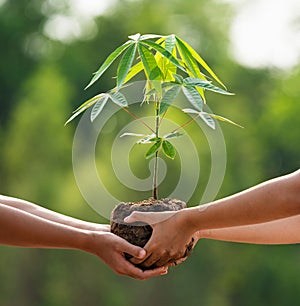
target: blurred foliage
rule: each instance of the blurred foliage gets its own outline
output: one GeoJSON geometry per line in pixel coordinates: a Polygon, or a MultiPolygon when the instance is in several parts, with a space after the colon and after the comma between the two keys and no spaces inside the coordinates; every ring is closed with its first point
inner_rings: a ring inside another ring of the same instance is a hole
{"type": "MultiPolygon", "coordinates": [[[[72,170],[72,142],[75,125],[63,126],[72,109],[99,90],[100,84],[87,91],[82,91],[93,71],[114,48],[119,45],[132,33],[175,33],[185,38],[206,60],[236,96],[230,98],[208,95],[210,106],[214,112],[226,115],[244,126],[244,130],[222,124],[227,146],[227,169],[225,179],[218,197],[229,195],[267,179],[293,171],[299,167],[299,120],[300,106],[299,101],[300,65],[290,71],[282,72],[270,69],[250,69],[240,66],[230,57],[228,41],[229,26],[233,11],[229,6],[219,1],[197,0],[135,0],[119,0],[114,7],[104,15],[96,18],[97,34],[88,40],[84,38],[67,43],[52,40],[45,35],[44,28],[47,21],[53,15],[67,10],[68,0],[59,6],[59,1],[7,0],[0,5],[0,38],[2,43],[0,69],[0,161],[1,193],[25,198],[55,210],[84,219],[99,222],[104,222],[84,201],[76,185],[72,170]]],[[[12,306],[103,305],[125,306],[180,305],[226,306],[231,305],[295,305],[299,302],[298,277],[300,271],[298,246],[257,246],[208,241],[200,241],[193,254],[186,263],[171,270],[167,276],[142,282],[118,276],[96,258],[79,252],[56,250],[31,250],[1,246],[0,257],[0,305],[12,306]]],[[[99,153],[112,142],[112,137],[127,119],[123,113],[107,129],[99,153]]],[[[112,178],[107,180],[125,199],[139,197],[120,186],[114,187],[117,182],[112,178]]],[[[204,137],[198,136],[197,144],[202,152],[204,161],[209,158],[204,137]]],[[[109,88],[112,75],[108,72],[101,83],[101,92],[109,88]]],[[[190,204],[197,203],[203,190],[201,177],[198,193],[194,195],[190,204]]],[[[140,171],[143,161],[138,161],[134,171],[140,176],[148,176],[140,171]]],[[[176,174],[178,162],[174,162],[173,168],[176,174]]],[[[187,131],[193,135],[192,124],[187,131]]]]}

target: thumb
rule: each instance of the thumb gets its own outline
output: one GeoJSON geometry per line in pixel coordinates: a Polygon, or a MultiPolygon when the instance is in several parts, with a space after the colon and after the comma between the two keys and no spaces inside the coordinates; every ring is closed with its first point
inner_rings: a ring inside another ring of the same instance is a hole
{"type": "Polygon", "coordinates": [[[121,242],[120,240],[120,244],[119,249],[124,253],[126,253],[136,258],[140,259],[144,259],[146,256],[146,251],[142,248],[134,245],[130,243],[124,239],[123,238],[121,242]]]}
{"type": "Polygon", "coordinates": [[[140,222],[142,222],[147,223],[151,225],[164,221],[173,216],[176,212],[175,211],[153,212],[139,212],[135,211],[130,215],[123,220],[127,223],[140,222]]]}

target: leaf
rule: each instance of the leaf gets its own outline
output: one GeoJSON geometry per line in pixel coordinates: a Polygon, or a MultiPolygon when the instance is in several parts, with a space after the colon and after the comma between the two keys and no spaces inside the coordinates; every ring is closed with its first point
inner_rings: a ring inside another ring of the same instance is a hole
{"type": "Polygon", "coordinates": [[[184,79],[181,75],[175,74],[173,74],[173,76],[175,80],[178,84],[183,84],[184,80],[184,79]]]}
{"type": "Polygon", "coordinates": [[[160,38],[164,37],[162,35],[152,34],[145,34],[143,35],[138,39],[142,41],[142,40],[153,39],[160,38]]]}
{"type": "Polygon", "coordinates": [[[110,94],[110,97],[113,102],[121,107],[124,107],[128,106],[128,105],[127,101],[125,97],[122,93],[118,92],[117,92],[110,94]]]}
{"type": "Polygon", "coordinates": [[[203,104],[204,104],[201,96],[197,90],[193,87],[187,86],[189,87],[182,86],[183,93],[184,93],[186,97],[189,101],[197,110],[201,111],[203,108],[203,104]]]}
{"type": "Polygon", "coordinates": [[[182,136],[185,134],[178,132],[172,132],[170,133],[169,133],[163,136],[164,140],[165,139],[177,138],[182,136]]]}
{"type": "Polygon", "coordinates": [[[66,121],[64,125],[66,126],[66,125],[81,113],[84,111],[85,111],[86,108],[82,108],[80,109],[76,112],[66,121]]]}
{"type": "Polygon", "coordinates": [[[134,41],[138,41],[141,35],[140,33],[138,33],[128,36],[128,38],[134,41]]]}
{"type": "Polygon", "coordinates": [[[145,73],[148,80],[161,80],[162,76],[162,74],[158,66],[154,56],[144,45],[140,44],[139,43],[138,48],[142,63],[143,63],[145,73]]]}
{"type": "Polygon", "coordinates": [[[126,77],[124,81],[124,83],[126,83],[141,71],[143,70],[143,64],[141,61],[139,62],[130,68],[129,72],[126,77]]]}
{"type": "Polygon", "coordinates": [[[203,112],[200,112],[199,114],[201,118],[210,128],[215,129],[215,122],[211,115],[203,112]]]}
{"type": "Polygon", "coordinates": [[[229,95],[235,95],[223,89],[212,84],[209,81],[196,78],[192,78],[188,77],[189,78],[184,79],[184,83],[189,86],[198,87],[199,87],[215,92],[222,94],[229,95]]]}
{"type": "Polygon", "coordinates": [[[151,146],[147,152],[145,157],[147,158],[145,159],[148,159],[154,156],[159,149],[160,149],[162,141],[161,140],[161,139],[155,143],[151,146]]]}
{"type": "Polygon", "coordinates": [[[187,113],[191,113],[199,115],[201,113],[198,111],[193,109],[185,108],[187,109],[182,109],[183,112],[187,113]]]}
{"type": "Polygon", "coordinates": [[[159,115],[162,115],[169,107],[174,101],[178,95],[181,87],[182,86],[176,85],[166,91],[161,100],[160,105],[159,111],[159,115]]]}
{"type": "MultiPolygon", "coordinates": [[[[164,81],[167,80],[172,80],[172,76],[170,79],[170,70],[174,70],[176,74],[177,67],[171,63],[170,62],[167,58],[164,57],[161,53],[157,52],[156,52],[154,57],[161,71],[163,76],[162,78],[164,81]],[[171,64],[172,66],[172,67],[170,66],[171,64]]],[[[160,39],[155,42],[158,43],[158,41],[161,41],[161,46],[163,47],[165,46],[165,42],[160,39]]]]}
{"type": "Polygon", "coordinates": [[[178,68],[183,71],[186,72],[185,68],[181,66],[177,59],[168,51],[160,45],[154,42],[150,41],[143,41],[142,45],[146,45],[153,48],[156,51],[160,53],[165,57],[178,68]]]}
{"type": "Polygon", "coordinates": [[[88,105],[89,104],[91,104],[87,107],[89,107],[94,104],[92,102],[97,100],[104,95],[106,94],[102,93],[100,94],[99,94],[89,99],[83,103],[76,109],[72,112],[74,113],[78,111],[80,109],[88,105]]]}
{"type": "Polygon", "coordinates": [[[176,36],[176,45],[180,54],[181,58],[182,58],[183,62],[194,77],[201,77],[201,74],[198,66],[196,61],[193,57],[189,51],[180,39],[176,36]]]}
{"type": "Polygon", "coordinates": [[[136,137],[147,136],[144,134],[140,134],[128,132],[123,133],[121,136],[120,134],[120,138],[124,137],[125,136],[138,136],[136,137]]]}
{"type": "Polygon", "coordinates": [[[160,141],[162,139],[160,138],[155,136],[155,134],[151,134],[153,135],[149,135],[137,141],[137,144],[148,144],[154,142],[160,141]]]}
{"type": "Polygon", "coordinates": [[[98,99],[102,97],[104,94],[102,93],[98,95],[97,95],[90,99],[85,102],[81,105],[74,111],[72,116],[65,122],[65,126],[76,117],[87,109],[96,103],[98,99]]]}
{"type": "Polygon", "coordinates": [[[168,35],[165,40],[165,48],[168,52],[172,53],[172,52],[174,48],[176,43],[176,39],[174,34],[170,34],[172,35],[168,35]]]}
{"type": "Polygon", "coordinates": [[[91,112],[91,117],[90,115],[91,121],[92,123],[95,119],[100,113],[102,111],[108,100],[109,96],[107,93],[106,95],[105,95],[98,99],[93,108],[91,112]]]}
{"type": "Polygon", "coordinates": [[[212,70],[202,58],[190,45],[176,36],[177,41],[180,41],[182,45],[184,45],[187,50],[189,51],[192,56],[207,72],[220,84],[225,88],[227,87],[222,83],[222,82],[216,75],[212,70]]]}
{"type": "MultiPolygon", "coordinates": [[[[205,77],[200,70],[196,61],[193,57],[192,55],[185,45],[184,45],[182,40],[180,40],[176,35],[176,45],[182,59],[183,64],[187,67],[188,73],[190,75],[196,78],[196,77],[202,79],[206,79],[205,77]]],[[[201,96],[204,103],[205,103],[205,99],[204,90],[201,88],[197,88],[197,90],[201,96]]]]}
{"type": "Polygon", "coordinates": [[[86,89],[89,87],[98,80],[101,76],[109,67],[121,53],[129,47],[132,43],[131,41],[128,41],[119,47],[108,56],[104,62],[96,72],[95,72],[93,77],[89,83],[85,88],[86,89]]]}
{"type": "Polygon", "coordinates": [[[174,159],[176,154],[175,148],[174,147],[169,141],[165,140],[162,143],[162,147],[163,151],[167,157],[172,158],[170,159],[174,159]]]}
{"type": "Polygon", "coordinates": [[[163,82],[161,85],[163,89],[165,89],[169,87],[173,87],[174,85],[178,85],[178,83],[173,81],[169,81],[171,82],[163,82]]]}
{"type": "Polygon", "coordinates": [[[131,66],[133,62],[136,52],[137,45],[135,44],[133,45],[131,45],[125,52],[119,64],[117,74],[117,89],[119,89],[121,87],[125,80],[131,66]]]}
{"type": "Polygon", "coordinates": [[[213,114],[207,114],[210,116],[218,120],[226,122],[239,127],[242,128],[244,127],[232,121],[231,120],[221,116],[213,114]]]}

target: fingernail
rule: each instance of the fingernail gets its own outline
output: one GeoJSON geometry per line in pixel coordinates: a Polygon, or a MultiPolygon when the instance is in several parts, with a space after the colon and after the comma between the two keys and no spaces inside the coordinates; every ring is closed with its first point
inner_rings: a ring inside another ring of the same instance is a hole
{"type": "Polygon", "coordinates": [[[165,275],[168,274],[168,270],[164,270],[161,274],[161,275],[165,275]]]}

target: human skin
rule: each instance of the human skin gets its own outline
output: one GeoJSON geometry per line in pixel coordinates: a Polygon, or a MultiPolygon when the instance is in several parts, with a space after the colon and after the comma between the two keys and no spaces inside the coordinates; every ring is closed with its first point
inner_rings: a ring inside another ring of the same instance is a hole
{"type": "Polygon", "coordinates": [[[127,253],[131,255],[135,258],[143,259],[146,254],[145,250],[129,243],[125,240],[111,233],[108,225],[101,225],[72,218],[41,207],[30,202],[10,197],[0,196],[0,244],[23,247],[38,248],[57,248],[81,250],[95,255],[103,261],[118,274],[128,276],[142,280],[167,273],[167,268],[163,267],[156,269],[144,271],[136,267],[126,259],[124,254],[127,253]]]}
{"type": "Polygon", "coordinates": [[[148,213],[134,212],[124,220],[129,223],[139,221],[149,223],[153,228],[153,233],[151,238],[144,248],[147,252],[147,258],[142,260],[134,259],[133,262],[148,266],[159,266],[174,262],[183,257],[187,245],[192,237],[216,239],[240,242],[272,244],[300,243],[300,170],[293,173],[267,181],[244,191],[208,204],[185,209],[177,212],[158,212],[148,213]]]}

